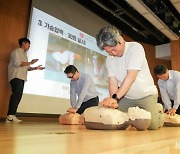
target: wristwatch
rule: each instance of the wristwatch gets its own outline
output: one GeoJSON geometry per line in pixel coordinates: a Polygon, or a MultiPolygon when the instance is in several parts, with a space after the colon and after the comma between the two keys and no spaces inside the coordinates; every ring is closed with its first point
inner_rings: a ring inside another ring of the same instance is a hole
{"type": "Polygon", "coordinates": [[[120,98],[118,98],[116,93],[115,92],[112,96],[113,99],[117,100],[118,103],[119,99],[120,98]]]}

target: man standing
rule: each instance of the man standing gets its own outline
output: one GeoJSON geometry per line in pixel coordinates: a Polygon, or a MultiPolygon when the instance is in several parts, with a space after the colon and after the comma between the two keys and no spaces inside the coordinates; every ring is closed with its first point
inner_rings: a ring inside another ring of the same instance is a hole
{"type": "Polygon", "coordinates": [[[42,70],[45,68],[40,65],[36,67],[30,67],[30,65],[35,63],[39,60],[38,59],[34,59],[30,61],[32,62],[28,62],[28,59],[26,53],[28,50],[30,46],[30,40],[26,38],[23,38],[19,39],[19,44],[20,48],[15,49],[11,54],[10,57],[10,61],[8,67],[8,79],[11,85],[12,93],[10,97],[9,106],[6,121],[7,122],[19,123],[23,121],[21,120],[19,120],[16,116],[17,109],[23,94],[24,83],[27,79],[27,71],[38,70],[42,70]]]}
{"type": "Polygon", "coordinates": [[[157,89],[155,85],[148,66],[147,59],[146,60],[144,49],[140,43],[134,42],[125,42],[123,38],[120,34],[117,28],[112,26],[108,26],[101,29],[98,34],[96,38],[98,47],[102,50],[105,50],[108,54],[106,61],[106,66],[108,71],[109,83],[109,87],[110,97],[103,100],[100,104],[106,107],[114,108],[118,108],[121,112],[127,112],[129,107],[135,107],[137,106],[151,113],[151,123],[148,129],[157,129],[163,125],[164,121],[164,117],[162,112],[158,109],[157,100],[157,89]]]}
{"type": "Polygon", "coordinates": [[[166,113],[171,115],[172,116],[176,115],[175,114],[175,113],[180,114],[180,72],[172,70],[168,70],[166,66],[164,65],[157,65],[154,69],[154,74],[159,78],[158,83],[158,84],[160,91],[162,100],[165,106],[166,112],[166,113]]]}

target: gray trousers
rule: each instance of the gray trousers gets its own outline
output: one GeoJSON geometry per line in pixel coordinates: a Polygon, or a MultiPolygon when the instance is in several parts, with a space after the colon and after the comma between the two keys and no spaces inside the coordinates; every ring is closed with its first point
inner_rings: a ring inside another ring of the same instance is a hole
{"type": "Polygon", "coordinates": [[[137,100],[131,99],[129,99],[125,97],[119,100],[118,109],[119,110],[123,112],[128,112],[128,108],[130,107],[134,107],[138,106],[138,107],[143,109],[151,113],[151,123],[148,129],[153,129],[151,130],[157,129],[163,126],[164,122],[164,118],[163,109],[160,108],[157,102],[157,95],[153,95],[140,99],[135,99],[137,100]]]}

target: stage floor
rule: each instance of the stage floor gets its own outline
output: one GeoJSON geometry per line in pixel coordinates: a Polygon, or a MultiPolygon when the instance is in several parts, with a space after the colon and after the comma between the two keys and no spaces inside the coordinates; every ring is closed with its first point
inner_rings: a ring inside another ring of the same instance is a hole
{"type": "Polygon", "coordinates": [[[133,128],[129,128],[126,130],[90,130],[86,129],[84,125],[61,125],[56,122],[25,122],[21,124],[7,124],[3,122],[0,122],[0,154],[135,154],[133,153],[140,154],[148,153],[159,154],[180,154],[180,127],[164,127],[158,130],[154,130],[138,131],[133,128]]]}

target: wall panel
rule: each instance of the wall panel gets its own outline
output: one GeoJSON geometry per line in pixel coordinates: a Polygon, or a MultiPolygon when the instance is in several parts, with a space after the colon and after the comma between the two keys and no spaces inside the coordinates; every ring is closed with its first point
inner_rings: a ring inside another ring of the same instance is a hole
{"type": "Polygon", "coordinates": [[[2,118],[6,117],[6,113],[7,113],[9,99],[10,93],[11,92],[7,77],[7,65],[8,67],[10,53],[17,47],[18,47],[18,39],[21,37],[26,37],[27,33],[29,16],[30,12],[31,0],[0,0],[0,35],[0,67],[1,65],[0,74],[0,118],[2,118]]]}
{"type": "Polygon", "coordinates": [[[172,69],[179,71],[180,71],[180,40],[176,40],[178,41],[171,41],[171,57],[172,69]]]}

